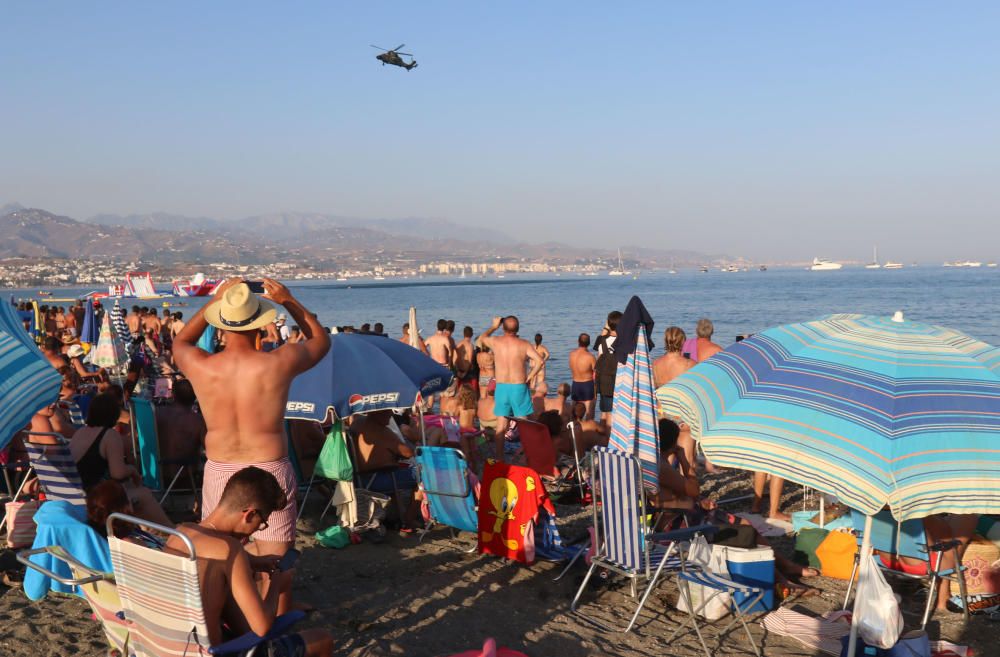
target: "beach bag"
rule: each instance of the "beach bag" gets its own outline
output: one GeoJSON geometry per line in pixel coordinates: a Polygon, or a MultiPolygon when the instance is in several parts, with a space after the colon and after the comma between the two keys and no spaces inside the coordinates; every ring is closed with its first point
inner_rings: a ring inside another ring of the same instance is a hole
{"type": "Polygon", "coordinates": [[[325,547],[339,549],[345,547],[351,543],[349,532],[342,526],[338,524],[327,528],[317,533],[315,537],[318,543],[325,547]]]}
{"type": "Polygon", "coordinates": [[[39,506],[39,502],[35,500],[30,500],[23,502],[8,502],[5,506],[6,511],[5,520],[7,534],[6,541],[7,547],[15,549],[29,547],[33,544],[37,528],[33,518],[39,506]]]}
{"type": "Polygon", "coordinates": [[[355,488],[355,494],[357,509],[357,523],[354,528],[357,531],[379,528],[386,517],[391,498],[386,495],[361,488],[355,488]]]}
{"type": "MultiPolygon", "coordinates": [[[[703,603],[717,591],[699,584],[688,583],[691,603],[696,611],[697,615],[711,621],[719,620],[730,612],[731,597],[730,593],[719,593],[706,604],[703,603]]],[[[688,555],[688,561],[699,565],[708,572],[726,578],[730,577],[725,558],[725,546],[714,547],[709,545],[704,537],[699,535],[691,543],[688,555]]],[[[680,611],[690,613],[685,596],[679,595],[677,601],[676,608],[680,611]]]]}
{"type": "Polygon", "coordinates": [[[316,474],[325,478],[338,481],[352,481],[354,473],[353,465],[350,458],[343,433],[343,424],[338,420],[331,428],[315,465],[316,474]]]}
{"type": "Polygon", "coordinates": [[[599,339],[598,345],[603,343],[603,348],[600,352],[595,365],[595,372],[597,383],[598,392],[603,396],[608,397],[613,396],[617,370],[618,362],[614,354],[614,345],[609,346],[606,341],[606,336],[599,339]]]}
{"type": "Polygon", "coordinates": [[[868,645],[880,648],[891,648],[897,643],[903,628],[903,619],[896,596],[887,583],[873,556],[869,555],[860,562],[857,592],[853,613],[858,626],[859,635],[868,645]]]}
{"type": "Polygon", "coordinates": [[[821,570],[822,564],[817,553],[819,547],[831,532],[829,530],[816,528],[804,528],[799,531],[796,537],[792,560],[796,563],[803,566],[815,568],[821,570]]]}
{"type": "Polygon", "coordinates": [[[851,578],[854,567],[854,563],[858,548],[856,536],[848,532],[831,531],[816,549],[816,555],[821,565],[821,574],[825,577],[847,580],[851,578]]]}

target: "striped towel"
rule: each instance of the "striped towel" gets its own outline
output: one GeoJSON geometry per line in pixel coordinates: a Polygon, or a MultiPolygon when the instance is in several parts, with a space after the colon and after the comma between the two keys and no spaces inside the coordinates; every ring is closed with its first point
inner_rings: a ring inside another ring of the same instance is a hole
{"type": "Polygon", "coordinates": [[[806,646],[837,657],[841,654],[841,638],[850,632],[849,612],[836,611],[827,613],[820,617],[812,617],[783,607],[769,613],[762,619],[761,624],[767,631],[777,635],[791,637],[806,646]]]}

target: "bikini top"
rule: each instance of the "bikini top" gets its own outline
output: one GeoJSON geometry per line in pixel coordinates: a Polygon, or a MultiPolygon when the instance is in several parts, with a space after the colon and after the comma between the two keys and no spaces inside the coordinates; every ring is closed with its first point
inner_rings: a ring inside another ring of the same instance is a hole
{"type": "Polygon", "coordinates": [[[84,454],[77,462],[77,469],[79,473],[82,485],[85,490],[95,485],[106,478],[108,474],[108,462],[100,453],[100,447],[103,439],[109,428],[103,428],[84,454]]]}

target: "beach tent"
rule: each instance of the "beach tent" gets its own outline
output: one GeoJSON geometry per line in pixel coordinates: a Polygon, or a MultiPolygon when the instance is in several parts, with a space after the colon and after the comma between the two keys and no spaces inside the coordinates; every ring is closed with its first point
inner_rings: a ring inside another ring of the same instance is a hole
{"type": "Polygon", "coordinates": [[[868,516],[861,551],[863,560],[870,554],[871,517],[887,505],[898,522],[939,513],[990,514],[1000,512],[1000,372],[1000,350],[958,331],[905,320],[900,312],[892,318],[857,315],[833,315],[813,321],[771,328],[755,335],[702,362],[657,391],[662,411],[686,421],[703,452],[717,465],[765,472],[832,494],[868,516]]]}
{"type": "Polygon", "coordinates": [[[7,304],[0,304],[0,449],[5,448],[14,435],[26,426],[37,411],[57,400],[62,380],[58,373],[42,354],[24,328],[21,320],[13,308],[7,304]]]}
{"type": "Polygon", "coordinates": [[[404,411],[411,408],[424,397],[447,389],[453,378],[452,372],[421,352],[398,341],[381,336],[357,334],[338,334],[331,337],[331,349],[315,367],[293,379],[285,412],[286,419],[305,419],[319,422],[382,410],[404,411]]]}
{"type": "Polygon", "coordinates": [[[658,490],[659,454],[658,430],[653,387],[653,376],[649,356],[650,341],[649,336],[653,329],[653,321],[642,302],[637,296],[633,296],[618,324],[615,345],[615,353],[618,363],[614,392],[611,428],[609,446],[636,457],[640,464],[643,484],[647,489],[658,490]]]}

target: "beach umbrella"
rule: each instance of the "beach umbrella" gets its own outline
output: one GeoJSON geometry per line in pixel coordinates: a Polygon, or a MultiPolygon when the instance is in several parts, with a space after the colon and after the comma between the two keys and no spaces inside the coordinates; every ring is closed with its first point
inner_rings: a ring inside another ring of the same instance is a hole
{"type": "Polygon", "coordinates": [[[5,448],[14,435],[28,424],[36,412],[57,400],[61,384],[61,377],[37,348],[34,342],[24,330],[22,322],[12,307],[6,304],[0,304],[0,449],[5,448]]]}
{"type": "Polygon", "coordinates": [[[110,313],[105,313],[96,345],[87,356],[87,360],[93,365],[114,371],[118,370],[128,362],[128,355],[121,339],[116,336],[112,325],[110,313]]]}
{"type": "Polygon", "coordinates": [[[338,334],[331,337],[331,348],[324,358],[313,368],[295,378],[292,383],[285,412],[286,419],[304,419],[323,422],[332,417],[344,418],[356,414],[384,410],[403,410],[411,408],[421,398],[447,389],[453,378],[452,372],[424,354],[399,341],[380,336],[357,334],[338,334]]]}
{"type": "Polygon", "coordinates": [[[634,455],[639,461],[643,483],[647,488],[658,489],[659,455],[659,445],[652,370],[649,357],[649,336],[653,328],[653,322],[642,302],[637,296],[633,296],[617,326],[617,337],[613,345],[618,364],[614,391],[611,430],[609,446],[634,455]]]}
{"type": "MultiPolygon", "coordinates": [[[[657,391],[662,411],[685,420],[705,454],[717,465],[765,472],[839,496],[847,505],[868,514],[861,549],[862,558],[869,558],[871,517],[887,504],[898,521],[922,518],[935,513],[991,514],[1000,511],[1000,350],[955,330],[903,320],[902,312],[892,318],[855,315],[833,315],[814,321],[771,328],[747,339],[702,362],[657,391]]],[[[856,626],[852,627],[851,648],[856,638],[856,626]]]]}
{"type": "Polygon", "coordinates": [[[216,329],[211,325],[207,325],[205,329],[199,338],[197,346],[210,354],[215,352],[215,343],[216,329]]]}
{"type": "Polygon", "coordinates": [[[125,312],[121,307],[118,300],[116,300],[110,312],[111,318],[115,332],[126,346],[131,342],[131,335],[125,317],[125,312]]]}
{"type": "Polygon", "coordinates": [[[85,309],[84,317],[80,333],[80,342],[91,344],[96,344],[99,338],[100,327],[97,321],[96,315],[92,298],[88,298],[85,309]]]}
{"type": "Polygon", "coordinates": [[[419,349],[420,345],[420,337],[417,322],[416,307],[410,307],[408,320],[409,326],[409,343],[411,347],[419,349]]]}

